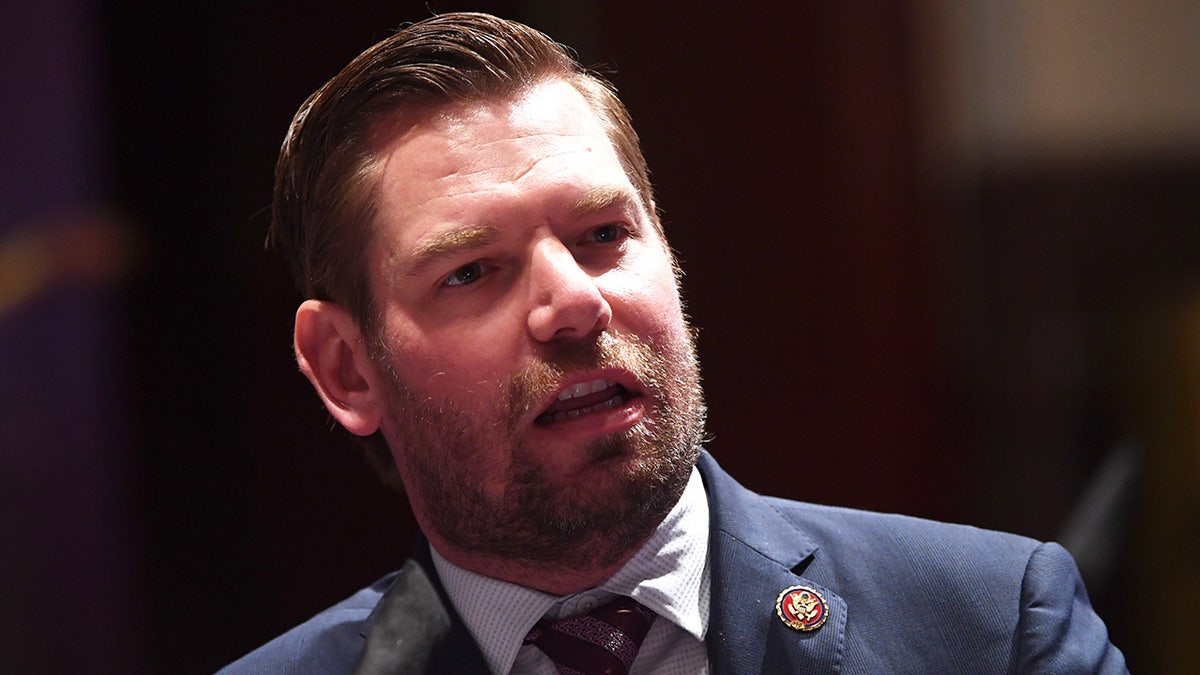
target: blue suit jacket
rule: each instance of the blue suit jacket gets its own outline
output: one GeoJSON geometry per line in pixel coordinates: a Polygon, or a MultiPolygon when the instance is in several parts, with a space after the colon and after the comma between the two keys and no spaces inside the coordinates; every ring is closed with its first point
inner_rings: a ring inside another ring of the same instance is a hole
{"type": "MultiPolygon", "coordinates": [[[[1122,652],[1110,644],[1105,626],[1092,609],[1073,561],[1062,547],[1012,535],[906,517],[819,506],[763,497],[747,490],[731,478],[705,452],[699,463],[710,501],[712,597],[707,648],[714,673],[1126,673],[1122,652]],[[802,634],[786,626],[776,614],[775,602],[781,591],[797,584],[816,588],[826,600],[829,617],[820,629],[802,634]]],[[[484,660],[439,584],[424,542],[405,567],[230,665],[223,673],[487,673],[484,660]]]]}

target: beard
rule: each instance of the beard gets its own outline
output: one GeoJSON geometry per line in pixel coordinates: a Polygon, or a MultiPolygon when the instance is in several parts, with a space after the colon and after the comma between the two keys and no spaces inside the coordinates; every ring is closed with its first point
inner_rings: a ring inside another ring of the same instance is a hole
{"type": "Polygon", "coordinates": [[[397,356],[384,351],[374,357],[388,384],[393,437],[388,439],[410,498],[419,497],[428,527],[461,552],[543,568],[581,569],[613,565],[649,536],[680,498],[697,459],[706,415],[693,337],[689,329],[662,344],[619,333],[604,332],[592,339],[552,345],[544,356],[496,386],[494,410],[470,413],[448,397],[436,398],[402,382],[396,373],[397,356]],[[550,449],[555,453],[577,453],[582,469],[570,478],[556,477],[520,438],[523,426],[571,372],[615,367],[634,374],[650,401],[645,415],[631,429],[579,444],[550,449]]]}

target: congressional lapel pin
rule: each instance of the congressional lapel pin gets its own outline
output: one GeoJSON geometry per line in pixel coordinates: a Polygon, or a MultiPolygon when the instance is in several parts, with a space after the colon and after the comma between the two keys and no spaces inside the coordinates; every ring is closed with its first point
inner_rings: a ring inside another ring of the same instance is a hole
{"type": "Polygon", "coordinates": [[[816,630],[823,625],[827,617],[827,605],[822,595],[814,589],[806,586],[793,586],[782,591],[778,597],[776,605],[777,614],[784,624],[798,631],[807,632],[816,630]]]}

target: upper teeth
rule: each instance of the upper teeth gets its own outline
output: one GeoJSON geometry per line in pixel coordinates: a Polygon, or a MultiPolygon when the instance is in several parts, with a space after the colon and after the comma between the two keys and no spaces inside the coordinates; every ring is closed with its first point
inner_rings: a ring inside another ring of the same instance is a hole
{"type": "Polygon", "coordinates": [[[610,387],[615,386],[616,383],[602,379],[598,379],[593,381],[580,383],[567,387],[558,395],[558,400],[566,400],[579,397],[598,392],[610,387]]]}

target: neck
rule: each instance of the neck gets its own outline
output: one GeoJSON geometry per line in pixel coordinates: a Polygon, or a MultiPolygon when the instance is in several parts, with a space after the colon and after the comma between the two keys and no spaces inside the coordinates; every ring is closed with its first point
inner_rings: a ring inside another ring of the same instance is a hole
{"type": "Polygon", "coordinates": [[[607,565],[591,564],[577,565],[573,563],[528,563],[523,561],[469,553],[458,549],[438,537],[426,532],[430,544],[443,558],[457,566],[478,574],[558,596],[562,596],[596,587],[608,580],[629,561],[649,536],[643,537],[607,565]]]}

